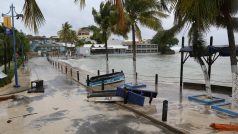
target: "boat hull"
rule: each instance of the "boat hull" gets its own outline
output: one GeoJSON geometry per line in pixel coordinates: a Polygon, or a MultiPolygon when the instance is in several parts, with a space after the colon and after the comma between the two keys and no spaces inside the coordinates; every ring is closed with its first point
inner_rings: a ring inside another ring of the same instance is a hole
{"type": "Polygon", "coordinates": [[[117,72],[115,73],[114,73],[103,75],[92,77],[92,78],[88,80],[87,85],[91,87],[99,86],[103,84],[111,84],[123,81],[125,80],[125,76],[123,72],[117,72]]]}

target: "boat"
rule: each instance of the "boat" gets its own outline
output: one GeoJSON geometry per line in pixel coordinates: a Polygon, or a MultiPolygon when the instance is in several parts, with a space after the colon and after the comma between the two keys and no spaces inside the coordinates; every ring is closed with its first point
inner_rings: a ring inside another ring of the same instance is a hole
{"type": "Polygon", "coordinates": [[[103,84],[112,84],[118,82],[124,81],[125,80],[125,76],[123,72],[115,72],[113,73],[107,74],[96,76],[91,77],[90,79],[85,82],[87,82],[87,86],[93,87],[102,85],[103,84]]]}

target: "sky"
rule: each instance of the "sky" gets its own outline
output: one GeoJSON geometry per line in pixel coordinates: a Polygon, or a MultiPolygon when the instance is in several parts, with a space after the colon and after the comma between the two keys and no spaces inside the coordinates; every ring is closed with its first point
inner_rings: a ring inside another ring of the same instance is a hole
{"type": "MultiPolygon", "coordinates": [[[[58,31],[60,30],[63,23],[68,22],[72,25],[74,30],[78,30],[79,28],[95,24],[91,12],[93,7],[98,10],[100,3],[104,0],[86,0],[86,7],[81,11],[79,4],[75,4],[73,0],[36,0],[46,20],[44,25],[40,27],[38,36],[39,35],[43,36],[44,35],[48,37],[51,36],[56,36],[58,31]]],[[[208,33],[204,36],[208,43],[211,35],[214,39],[214,45],[223,45],[228,44],[227,34],[225,29],[219,29],[212,27],[208,33]]],[[[22,9],[24,4],[24,0],[1,0],[0,9],[0,14],[8,12],[11,4],[14,4],[17,13],[22,13],[22,9]]],[[[141,27],[142,37],[144,39],[151,39],[156,33],[156,32],[145,27],[141,27]]],[[[24,23],[20,20],[15,20],[15,27],[20,30],[21,30],[25,33],[34,35],[34,33],[27,28],[25,28],[24,23]]],[[[173,15],[171,15],[167,19],[162,19],[162,23],[165,30],[173,26],[173,15]]],[[[182,36],[185,36],[185,42],[187,42],[187,30],[185,29],[179,33],[176,37],[180,40],[180,45],[182,36]]],[[[238,34],[235,34],[236,43],[238,41],[238,34]]],[[[115,36],[111,37],[116,38],[122,39],[121,37],[115,36]]],[[[129,39],[131,39],[131,33],[128,33],[129,39]]],[[[2,22],[4,18],[0,17],[0,22],[2,22]]]]}

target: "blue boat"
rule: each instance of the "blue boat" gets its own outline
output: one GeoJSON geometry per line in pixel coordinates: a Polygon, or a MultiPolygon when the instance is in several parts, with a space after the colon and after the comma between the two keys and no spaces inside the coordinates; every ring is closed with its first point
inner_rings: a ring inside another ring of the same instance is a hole
{"type": "Polygon", "coordinates": [[[151,104],[153,98],[156,98],[158,93],[154,91],[150,91],[134,88],[129,88],[125,86],[118,86],[116,92],[116,96],[118,96],[123,97],[123,98],[128,100],[128,102],[142,106],[143,106],[145,101],[145,97],[149,97],[150,98],[149,103],[151,104]]]}
{"type": "Polygon", "coordinates": [[[123,81],[125,80],[125,76],[123,72],[115,72],[113,73],[102,75],[92,77],[88,80],[85,82],[87,82],[87,86],[94,87],[94,86],[98,86],[102,85],[102,83],[106,84],[110,84],[123,81]]]}

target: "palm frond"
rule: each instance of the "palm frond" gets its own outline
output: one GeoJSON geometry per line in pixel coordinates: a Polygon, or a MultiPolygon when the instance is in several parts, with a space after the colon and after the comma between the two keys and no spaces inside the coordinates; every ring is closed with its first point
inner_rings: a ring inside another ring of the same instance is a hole
{"type": "Polygon", "coordinates": [[[203,37],[203,35],[202,31],[200,31],[197,23],[199,22],[194,22],[192,25],[188,34],[189,38],[189,45],[192,45],[193,49],[193,55],[196,57],[194,58],[199,57],[200,57],[204,55],[205,51],[205,47],[206,43],[203,37]]]}
{"type": "Polygon", "coordinates": [[[155,17],[151,16],[150,18],[146,18],[142,16],[139,18],[140,25],[141,23],[142,25],[154,30],[161,30],[162,28],[161,20],[155,17]]]}
{"type": "Polygon", "coordinates": [[[45,21],[44,17],[41,11],[36,2],[36,0],[25,0],[25,2],[23,7],[24,17],[23,15],[23,20],[26,26],[28,27],[36,33],[38,33],[38,31],[39,27],[43,25],[45,21]]]}
{"type": "Polygon", "coordinates": [[[84,8],[86,4],[85,0],[75,0],[73,1],[77,4],[78,3],[80,3],[80,9],[83,9],[84,8]]]}

